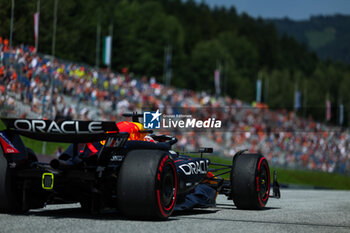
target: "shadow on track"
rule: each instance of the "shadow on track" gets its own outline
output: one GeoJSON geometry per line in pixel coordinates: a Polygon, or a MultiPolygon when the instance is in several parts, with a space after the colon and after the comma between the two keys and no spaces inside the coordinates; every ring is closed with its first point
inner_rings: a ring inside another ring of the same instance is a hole
{"type": "Polygon", "coordinates": [[[220,210],[214,210],[210,209],[212,210],[204,209],[194,209],[190,210],[176,211],[174,211],[171,216],[171,217],[184,216],[194,215],[205,214],[211,214],[215,213],[220,210]]]}
{"type": "MultiPolygon", "coordinates": [[[[150,222],[165,221],[163,220],[145,219],[133,218],[129,218],[120,214],[119,212],[115,211],[111,211],[104,213],[89,213],[78,207],[71,208],[51,209],[41,209],[33,211],[29,211],[28,213],[22,214],[12,214],[10,215],[23,216],[29,216],[46,217],[52,219],[82,219],[95,220],[118,221],[118,220],[125,221],[139,221],[150,222]]],[[[168,221],[173,221],[178,219],[168,219],[168,221]]]]}
{"type": "MultiPolygon", "coordinates": [[[[48,217],[52,219],[59,219],[74,218],[79,219],[100,220],[109,220],[114,221],[118,220],[127,221],[156,221],[158,220],[151,220],[135,218],[129,218],[122,215],[117,211],[111,211],[107,213],[89,213],[78,207],[71,208],[51,209],[45,209],[30,211],[24,214],[13,214],[11,215],[33,216],[44,217],[48,217]]],[[[180,220],[176,218],[171,217],[184,216],[204,214],[211,214],[215,213],[220,210],[196,209],[191,210],[181,211],[175,211],[167,221],[180,220]]],[[[164,220],[159,220],[160,222],[164,220]]]]}
{"type": "Polygon", "coordinates": [[[31,211],[25,215],[29,216],[33,216],[48,217],[57,219],[64,218],[76,218],[80,219],[101,220],[128,220],[128,218],[123,216],[117,212],[101,213],[89,213],[78,207],[77,208],[73,208],[51,209],[44,209],[37,211],[31,211]]]}
{"type": "MultiPolygon", "coordinates": [[[[77,206],[78,207],[72,207],[56,209],[46,209],[32,210],[25,214],[11,214],[13,215],[34,216],[43,217],[47,217],[53,219],[59,219],[74,218],[78,219],[101,220],[109,220],[114,221],[118,220],[127,221],[155,221],[136,218],[129,218],[122,215],[116,210],[112,210],[108,212],[102,213],[89,213],[85,211],[77,206]]],[[[217,207],[212,208],[208,209],[203,209],[197,208],[190,210],[174,211],[168,221],[180,220],[182,218],[187,218],[202,219],[201,217],[197,217],[194,215],[203,215],[214,214],[222,210],[238,210],[234,205],[222,204],[217,204],[217,207]]],[[[213,218],[211,220],[230,221],[242,221],[238,220],[220,219],[213,218]]],[[[264,210],[275,209],[279,208],[268,207],[264,210]]],[[[212,218],[202,218],[205,219],[210,219],[212,218]]]]}
{"type": "MultiPolygon", "coordinates": [[[[32,211],[23,215],[29,216],[33,216],[48,217],[56,219],[65,218],[76,218],[80,219],[101,220],[121,220],[126,221],[131,220],[131,221],[135,220],[140,221],[150,221],[142,219],[134,218],[129,218],[122,215],[119,212],[115,211],[108,213],[96,213],[94,214],[85,212],[81,208],[69,208],[50,210],[46,210],[44,209],[40,211],[32,211]]],[[[197,209],[192,210],[178,211],[174,211],[172,215],[167,221],[179,220],[176,218],[171,218],[171,217],[184,216],[204,214],[211,214],[215,213],[220,210],[197,209]]]]}
{"type": "MultiPolygon", "coordinates": [[[[224,210],[238,210],[236,211],[240,210],[238,209],[232,204],[216,204],[216,207],[212,207],[215,209],[224,210]]],[[[276,209],[282,209],[279,207],[265,207],[262,209],[258,211],[264,211],[276,209]]],[[[257,211],[255,210],[243,210],[246,211],[257,211]]]]}

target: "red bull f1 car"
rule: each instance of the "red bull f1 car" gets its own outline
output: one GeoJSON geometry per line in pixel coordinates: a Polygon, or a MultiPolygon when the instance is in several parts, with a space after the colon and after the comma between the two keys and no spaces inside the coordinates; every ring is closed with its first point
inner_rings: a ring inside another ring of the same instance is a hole
{"type": "Polygon", "coordinates": [[[10,118],[2,119],[8,129],[0,132],[0,212],[25,212],[31,209],[41,208],[48,204],[73,203],[79,202],[84,210],[92,212],[100,212],[106,209],[114,209],[131,218],[154,219],[167,219],[176,210],[185,210],[195,208],[214,207],[217,194],[222,194],[233,200],[236,207],[240,209],[262,209],[267,204],[269,197],[280,197],[279,188],[275,173],[273,180],[273,195],[270,196],[270,174],[268,162],[261,154],[253,154],[240,151],[234,157],[231,165],[211,163],[209,158],[203,158],[203,154],[212,153],[212,148],[202,148],[197,151],[198,156],[192,157],[172,150],[172,146],[177,142],[177,138],[166,135],[157,135],[141,126],[138,120],[142,115],[134,113],[124,115],[132,118],[132,121],[113,122],[93,121],[77,121],[65,120],[59,121],[18,119],[10,118]],[[22,142],[20,135],[38,140],[46,141],[71,143],[67,150],[49,163],[40,162],[33,151],[22,142]],[[230,174],[230,180],[219,178],[224,174],[230,174]]]}

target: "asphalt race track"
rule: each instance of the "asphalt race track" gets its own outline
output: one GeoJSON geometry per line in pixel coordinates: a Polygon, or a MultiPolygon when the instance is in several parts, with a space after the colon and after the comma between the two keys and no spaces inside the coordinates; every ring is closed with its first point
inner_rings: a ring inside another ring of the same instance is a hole
{"type": "Polygon", "coordinates": [[[0,233],[16,232],[21,233],[29,233],[72,232],[76,233],[99,232],[148,232],[152,233],[185,232],[210,232],[214,233],[237,232],[312,232],[350,232],[350,191],[306,190],[289,190],[281,190],[282,200],[270,199],[267,209],[260,211],[248,211],[238,210],[223,196],[218,197],[216,208],[204,209],[198,209],[188,212],[176,213],[167,221],[153,222],[149,221],[129,220],[115,213],[92,215],[82,212],[79,204],[67,205],[50,205],[43,209],[30,211],[27,215],[14,215],[0,214],[0,233]]]}

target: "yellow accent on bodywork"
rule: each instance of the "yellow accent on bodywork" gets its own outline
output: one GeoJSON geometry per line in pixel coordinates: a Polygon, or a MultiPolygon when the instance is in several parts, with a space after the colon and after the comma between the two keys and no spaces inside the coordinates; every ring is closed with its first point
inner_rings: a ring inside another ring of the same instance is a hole
{"type": "Polygon", "coordinates": [[[54,181],[54,175],[51,173],[43,173],[42,176],[42,188],[48,190],[49,190],[53,189],[54,181]],[[45,187],[44,182],[45,176],[50,176],[52,180],[51,186],[49,187],[45,187]]]}

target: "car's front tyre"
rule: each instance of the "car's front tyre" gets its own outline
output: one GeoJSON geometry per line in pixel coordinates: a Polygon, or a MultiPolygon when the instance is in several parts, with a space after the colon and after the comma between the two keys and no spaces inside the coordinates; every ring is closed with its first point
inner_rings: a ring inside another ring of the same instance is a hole
{"type": "Polygon", "coordinates": [[[233,165],[231,175],[231,188],[232,198],[237,208],[242,209],[262,209],[267,203],[269,198],[270,186],[270,175],[269,166],[267,161],[263,155],[259,154],[246,154],[242,153],[237,155],[233,158],[233,165]]]}

